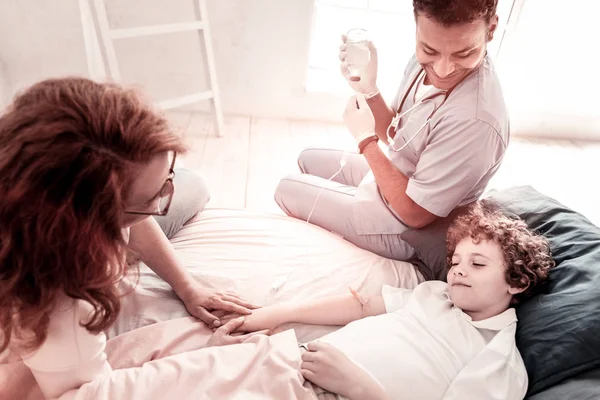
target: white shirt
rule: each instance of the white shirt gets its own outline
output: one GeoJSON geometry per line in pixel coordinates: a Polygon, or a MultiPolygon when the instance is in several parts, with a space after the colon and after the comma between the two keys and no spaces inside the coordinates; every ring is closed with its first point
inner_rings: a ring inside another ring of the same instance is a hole
{"type": "Polygon", "coordinates": [[[42,344],[36,351],[22,358],[33,374],[45,397],[51,399],[57,398],[69,391],[77,388],[85,383],[103,378],[113,370],[107,361],[107,356],[105,352],[106,338],[104,333],[93,335],[79,324],[88,320],[93,310],[91,304],[82,300],[77,300],[64,296],[58,303],[50,317],[46,340],[42,344]]]}
{"type": "MultiPolygon", "coordinates": [[[[46,340],[42,344],[35,352],[22,357],[25,364],[29,367],[45,397],[51,399],[57,398],[85,383],[104,378],[112,371],[105,352],[106,336],[103,332],[95,335],[87,331],[81,324],[89,320],[93,309],[92,305],[85,301],[63,296],[58,302],[50,317],[46,340]]],[[[130,228],[124,228],[122,232],[125,242],[129,242],[130,228]]]]}
{"type": "Polygon", "coordinates": [[[448,295],[448,285],[440,280],[421,283],[414,291],[383,286],[383,294],[387,313],[355,321],[343,328],[321,339],[341,350],[352,360],[372,375],[383,387],[391,399],[430,400],[496,399],[501,400],[523,399],[526,393],[528,382],[525,366],[516,346],[515,337],[517,319],[515,310],[511,308],[497,316],[476,322],[453,304],[448,295]]]}

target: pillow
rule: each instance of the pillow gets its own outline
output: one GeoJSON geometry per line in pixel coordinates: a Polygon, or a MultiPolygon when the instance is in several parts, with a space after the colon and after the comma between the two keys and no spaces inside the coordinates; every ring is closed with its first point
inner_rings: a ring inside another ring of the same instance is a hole
{"type": "Polygon", "coordinates": [[[529,394],[535,394],[561,381],[577,374],[600,366],[600,280],[600,229],[582,215],[539,193],[530,187],[519,187],[493,193],[489,196],[501,205],[501,210],[506,214],[514,213],[523,219],[531,228],[548,238],[556,266],[551,272],[547,292],[530,299],[517,307],[519,322],[517,326],[517,344],[526,364],[530,379],[529,394]]]}
{"type": "Polygon", "coordinates": [[[578,375],[562,382],[529,398],[528,400],[556,400],[579,399],[586,399],[590,400],[595,399],[600,399],[600,369],[596,369],[578,375]]]}
{"type": "MultiPolygon", "coordinates": [[[[546,389],[565,379],[600,366],[600,272],[600,229],[580,214],[569,209],[558,202],[536,191],[530,185],[488,193],[485,198],[497,204],[503,214],[520,217],[528,224],[529,228],[545,236],[549,241],[556,267],[551,270],[549,283],[543,292],[517,306],[518,325],[516,337],[517,345],[524,360],[529,376],[529,395],[533,395],[546,389]]],[[[413,246],[431,275],[445,266],[445,231],[453,218],[446,218],[436,226],[431,225],[402,236],[413,246]],[[425,243],[433,240],[437,243],[425,243]]]]}

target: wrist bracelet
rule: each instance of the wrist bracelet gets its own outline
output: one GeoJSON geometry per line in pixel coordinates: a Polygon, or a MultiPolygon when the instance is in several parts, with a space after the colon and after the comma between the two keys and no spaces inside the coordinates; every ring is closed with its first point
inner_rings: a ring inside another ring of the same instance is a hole
{"type": "Polygon", "coordinates": [[[364,139],[359,142],[358,147],[359,154],[363,154],[364,150],[368,144],[369,144],[372,142],[376,142],[380,139],[379,138],[377,135],[373,135],[364,139]]]}
{"type": "Polygon", "coordinates": [[[354,289],[350,287],[349,289],[353,297],[360,303],[361,307],[361,318],[365,318],[364,317],[369,315],[370,307],[370,297],[365,298],[359,295],[354,289]]]}

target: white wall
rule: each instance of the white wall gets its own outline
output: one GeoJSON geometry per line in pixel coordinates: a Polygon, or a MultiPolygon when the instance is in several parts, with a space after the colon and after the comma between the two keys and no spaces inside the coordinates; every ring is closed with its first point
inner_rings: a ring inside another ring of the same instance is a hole
{"type": "Polygon", "coordinates": [[[521,134],[537,134],[542,133],[546,136],[579,137],[600,139],[600,110],[596,95],[600,90],[600,80],[595,77],[598,61],[597,46],[600,34],[596,28],[600,2],[585,0],[528,0],[519,2],[522,6],[513,29],[509,31],[503,43],[496,65],[502,80],[505,97],[511,113],[511,124],[521,134]]]}
{"type": "Polygon", "coordinates": [[[25,0],[1,0],[0,5],[0,64],[4,65],[3,74],[5,78],[5,84],[11,95],[19,89],[44,77],[71,74],[87,74],[87,68],[80,23],[80,18],[76,0],[45,1],[25,0]]]}
{"type": "MultiPolygon", "coordinates": [[[[313,0],[207,0],[224,111],[228,114],[339,121],[345,102],[346,95],[306,92],[304,87],[308,59],[313,12],[313,0]]],[[[71,74],[87,75],[89,71],[79,4],[91,0],[0,0],[0,66],[4,65],[0,82],[0,102],[3,101],[2,88],[11,93],[42,78],[71,74]]],[[[549,35],[539,31],[553,29],[554,17],[547,24],[529,28],[528,33],[516,33],[503,55],[513,54],[498,65],[511,110],[513,133],[548,136],[600,139],[600,112],[583,117],[572,114],[560,115],[554,108],[549,112],[530,108],[535,99],[557,97],[563,102],[568,98],[572,104],[582,103],[595,109],[596,96],[592,93],[582,100],[580,90],[569,96],[567,89],[574,86],[584,89],[590,82],[578,82],[577,64],[571,71],[559,71],[550,79],[544,80],[543,90],[536,86],[542,81],[528,78],[538,76],[537,68],[546,69],[556,64],[547,56],[542,63],[536,63],[542,49],[555,49],[561,34],[549,35]],[[539,91],[538,97],[529,97],[527,91],[539,91]],[[553,90],[559,82],[563,92],[553,90]]],[[[206,86],[203,60],[198,35],[193,32],[118,41],[116,48],[124,82],[140,84],[151,97],[162,100],[203,90],[206,86]]],[[[193,20],[195,0],[106,0],[110,23],[116,28],[193,20]]],[[[582,7],[568,8],[560,0],[527,0],[523,20],[531,20],[531,16],[539,15],[539,7],[552,8],[557,16],[570,9],[577,14],[582,7]]],[[[598,41],[598,33],[594,31],[587,35],[583,31],[579,39],[598,41]]],[[[557,50],[554,54],[576,61],[582,57],[557,50]]],[[[564,23],[577,23],[578,19],[565,13],[564,23]]],[[[92,65],[96,77],[102,66],[92,65]]],[[[587,0],[576,0],[583,5],[592,3],[587,0]]],[[[205,102],[195,108],[206,109],[205,102]]],[[[579,28],[589,30],[590,24],[579,28]]]]}
{"type": "Polygon", "coordinates": [[[4,63],[0,61],[0,110],[6,106],[9,102],[11,94],[10,91],[7,73],[4,63]]]}
{"type": "MultiPolygon", "coordinates": [[[[217,70],[225,113],[259,116],[339,120],[345,100],[340,96],[305,92],[304,87],[313,11],[313,0],[207,0],[215,52],[217,70]]],[[[88,74],[88,69],[78,0],[55,0],[51,1],[27,0],[1,0],[0,5],[0,60],[6,64],[9,91],[13,92],[42,78],[68,74],[88,74]]],[[[197,33],[181,33],[169,35],[125,40],[115,43],[123,81],[139,83],[154,99],[161,100],[203,90],[207,86],[199,37],[197,33]]],[[[194,19],[194,0],[106,0],[109,20],[114,28],[185,21],[194,19]]]]}

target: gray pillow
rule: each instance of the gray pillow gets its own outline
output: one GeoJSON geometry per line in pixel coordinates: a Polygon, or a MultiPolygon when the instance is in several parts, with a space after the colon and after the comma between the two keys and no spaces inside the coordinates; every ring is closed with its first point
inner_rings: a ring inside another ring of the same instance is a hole
{"type": "MultiPolygon", "coordinates": [[[[580,214],[569,209],[558,202],[536,191],[531,186],[523,186],[490,193],[486,196],[486,201],[497,204],[504,214],[521,217],[531,229],[545,236],[549,241],[556,266],[551,272],[546,290],[518,306],[517,313],[519,319],[516,337],[518,347],[523,358],[529,375],[529,395],[534,395],[564,380],[600,366],[600,229],[580,214]]],[[[419,257],[430,274],[440,276],[439,270],[445,269],[445,232],[452,219],[448,218],[444,222],[404,234],[403,238],[414,247],[419,257]]]]}
{"type": "Polygon", "coordinates": [[[600,399],[600,369],[595,369],[578,375],[568,379],[548,389],[528,398],[528,400],[569,400],[573,399],[582,400],[595,400],[600,399]]]}
{"type": "Polygon", "coordinates": [[[452,211],[447,217],[439,218],[429,225],[423,228],[407,230],[401,234],[401,238],[415,249],[416,257],[409,261],[417,267],[426,280],[441,280],[446,281],[447,268],[446,249],[446,232],[450,225],[456,218],[467,210],[469,206],[463,206],[452,211]]]}

